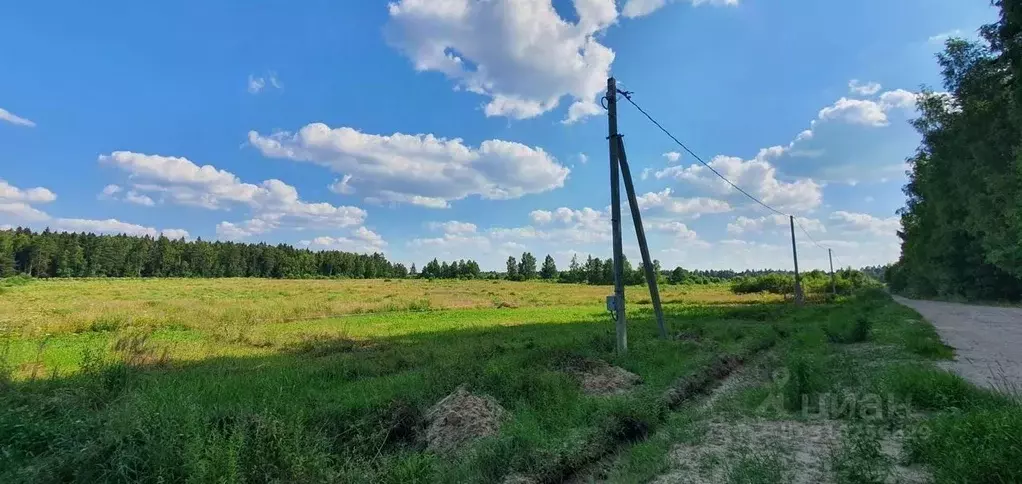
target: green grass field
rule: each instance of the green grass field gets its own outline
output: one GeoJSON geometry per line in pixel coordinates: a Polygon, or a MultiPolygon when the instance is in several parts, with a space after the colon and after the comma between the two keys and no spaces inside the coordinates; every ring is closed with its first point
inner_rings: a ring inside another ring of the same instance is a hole
{"type": "MultiPolygon", "coordinates": [[[[798,397],[839,389],[881,388],[904,395],[951,433],[955,426],[940,419],[981,417],[944,413],[946,401],[983,402],[976,411],[999,412],[1002,431],[1015,430],[1011,404],[942,375],[920,384],[898,372],[933,371],[931,360],[950,356],[928,325],[881,293],[797,308],[772,295],[733,295],[726,286],[667,286],[662,291],[671,338],[659,340],[645,288],[629,288],[630,353],[623,357],[613,352],[614,328],[602,305],[607,287],[488,281],[365,281],[183,280],[42,280],[0,285],[0,482],[500,482],[512,475],[540,483],[591,475],[617,482],[645,481],[671,471],[670,448],[694,436],[707,419],[753,416],[753,401],[776,390],[787,403],[770,419],[798,419],[798,397]],[[461,385],[474,394],[490,396],[506,410],[498,432],[451,453],[429,451],[424,444],[426,412],[461,385]],[[742,361],[747,367],[782,368],[796,376],[782,386],[768,379],[721,399],[721,409],[697,412],[698,400],[742,361]],[[584,394],[576,369],[604,361],[641,376],[641,384],[617,396],[584,394]],[[845,350],[869,344],[870,352],[845,350]]],[[[912,440],[914,460],[942,469],[946,440],[912,440]]],[[[770,474],[780,467],[760,458],[735,471],[735,479],[770,474]]],[[[868,452],[842,457],[850,476],[871,462],[868,452]]]]}

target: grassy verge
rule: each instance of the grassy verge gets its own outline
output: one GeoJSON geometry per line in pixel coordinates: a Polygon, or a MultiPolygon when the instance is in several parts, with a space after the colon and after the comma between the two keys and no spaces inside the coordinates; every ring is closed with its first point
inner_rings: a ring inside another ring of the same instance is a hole
{"type": "Polygon", "coordinates": [[[841,482],[1020,482],[1022,476],[1022,409],[1016,396],[1000,394],[977,388],[961,378],[938,368],[935,361],[951,357],[951,350],[942,344],[931,326],[922,321],[916,313],[891,301],[889,297],[879,291],[863,293],[823,313],[816,313],[791,325],[775,325],[783,335],[776,349],[749,367],[745,382],[714,398],[715,402],[674,415],[644,443],[622,450],[601,472],[611,482],[642,482],[673,473],[691,478],[696,475],[722,482],[775,482],[818,472],[819,479],[841,482]],[[785,436],[795,435],[795,448],[785,448],[785,436]],[[801,458],[777,465],[776,459],[802,454],[801,458]],[[816,468],[800,467],[800,462],[818,460],[816,468]],[[798,449],[798,441],[808,441],[813,444],[798,449]],[[777,469],[785,469],[783,479],[778,479],[777,469]]]}

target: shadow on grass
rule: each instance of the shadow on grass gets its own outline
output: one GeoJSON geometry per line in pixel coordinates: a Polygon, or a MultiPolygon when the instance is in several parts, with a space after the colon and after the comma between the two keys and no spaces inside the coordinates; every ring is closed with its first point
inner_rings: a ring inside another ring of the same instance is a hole
{"type": "Polygon", "coordinates": [[[8,384],[0,391],[0,482],[245,481],[494,482],[513,472],[554,481],[638,428],[655,428],[667,412],[660,395],[677,379],[711,365],[720,355],[744,353],[774,342],[781,326],[819,319],[826,308],[792,311],[790,306],[773,304],[757,306],[669,307],[665,310],[672,338],[659,341],[650,309],[630,313],[630,352],[626,357],[614,354],[614,329],[608,318],[442,331],[354,341],[339,335],[311,337],[285,347],[269,356],[212,358],[196,362],[154,361],[136,353],[159,349],[138,348],[114,362],[86,354],[80,375],[8,384]],[[448,457],[423,451],[424,411],[462,383],[473,392],[491,395],[511,413],[499,435],[477,443],[470,452],[448,457]],[[577,379],[562,369],[578,358],[605,360],[642,376],[643,384],[629,395],[605,399],[582,395],[577,379]]]}

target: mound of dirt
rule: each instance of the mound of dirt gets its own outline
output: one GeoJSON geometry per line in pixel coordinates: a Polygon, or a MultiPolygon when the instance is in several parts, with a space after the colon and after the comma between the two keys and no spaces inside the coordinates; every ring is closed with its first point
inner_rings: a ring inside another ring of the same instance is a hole
{"type": "Polygon", "coordinates": [[[492,397],[472,394],[462,385],[429,409],[425,415],[427,425],[426,436],[428,450],[442,453],[454,450],[472,440],[492,435],[497,433],[506,412],[492,397]]]}
{"type": "Polygon", "coordinates": [[[588,395],[599,396],[610,396],[626,393],[641,382],[641,377],[619,367],[613,366],[601,361],[591,361],[582,369],[576,372],[581,382],[583,392],[588,395]]]}
{"type": "Polygon", "coordinates": [[[538,484],[535,479],[517,474],[512,474],[505,477],[501,482],[501,484],[538,484]]]}

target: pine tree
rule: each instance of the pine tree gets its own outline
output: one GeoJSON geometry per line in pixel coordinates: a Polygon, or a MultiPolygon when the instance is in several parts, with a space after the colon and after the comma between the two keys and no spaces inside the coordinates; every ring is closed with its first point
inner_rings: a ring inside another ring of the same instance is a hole
{"type": "Polygon", "coordinates": [[[584,278],[583,272],[578,260],[577,254],[573,254],[572,258],[569,265],[568,275],[567,282],[574,283],[578,283],[583,282],[584,278]]]}
{"type": "Polygon", "coordinates": [[[518,276],[523,280],[530,280],[536,278],[537,272],[537,262],[535,257],[529,252],[524,252],[518,268],[518,276]]]}
{"type": "Polygon", "coordinates": [[[513,256],[509,256],[507,260],[506,267],[506,278],[513,281],[519,279],[518,270],[518,265],[516,260],[513,256]]]}
{"type": "Polygon", "coordinates": [[[548,254],[545,258],[542,267],[540,271],[540,278],[547,280],[551,280],[557,277],[558,273],[554,259],[548,254]]]}

